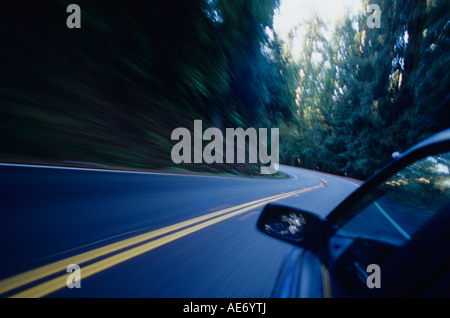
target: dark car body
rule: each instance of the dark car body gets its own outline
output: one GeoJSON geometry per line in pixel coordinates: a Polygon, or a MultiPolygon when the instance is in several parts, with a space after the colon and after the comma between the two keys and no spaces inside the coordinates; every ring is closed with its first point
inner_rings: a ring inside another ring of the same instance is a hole
{"type": "Polygon", "coordinates": [[[262,232],[291,243],[296,246],[283,263],[272,293],[272,297],[305,297],[309,298],[330,297],[450,297],[450,128],[425,140],[399,156],[369,179],[341,203],[324,219],[310,212],[275,204],[267,205],[259,218],[257,226],[262,232]]]}

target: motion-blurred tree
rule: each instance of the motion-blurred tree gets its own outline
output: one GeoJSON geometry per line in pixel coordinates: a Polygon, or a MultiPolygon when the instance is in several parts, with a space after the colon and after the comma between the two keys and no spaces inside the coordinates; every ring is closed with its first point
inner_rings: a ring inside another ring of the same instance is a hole
{"type": "MultiPolygon", "coordinates": [[[[449,126],[449,82],[450,2],[446,0],[371,0],[382,9],[380,28],[367,26],[368,13],[343,17],[332,31],[315,15],[299,27],[306,33],[299,61],[292,52],[293,34],[283,42],[272,26],[274,11],[280,4],[279,0],[183,0],[175,2],[158,1],[144,4],[125,1],[78,1],[82,14],[81,29],[68,29],[65,24],[67,0],[56,0],[43,3],[13,4],[2,10],[0,35],[5,45],[1,52],[0,155],[5,158],[90,161],[114,166],[148,168],[170,166],[171,132],[176,126],[192,129],[193,119],[202,119],[205,125],[224,129],[228,127],[280,127],[280,154],[283,162],[364,179],[390,160],[392,151],[403,150],[435,131],[449,126]]],[[[184,167],[212,171],[229,169],[252,174],[250,166],[223,166],[205,165],[184,167]]],[[[363,0],[363,9],[369,1],[363,0]]]]}
{"type": "MultiPolygon", "coordinates": [[[[284,162],[296,163],[301,166],[364,179],[392,159],[391,154],[397,150],[403,151],[427,135],[449,126],[448,79],[449,12],[449,1],[412,1],[400,0],[394,1],[380,0],[374,2],[382,9],[380,28],[367,25],[368,13],[362,12],[355,17],[345,16],[336,24],[332,39],[324,40],[324,26],[317,17],[312,17],[301,26],[305,31],[305,39],[299,65],[301,69],[297,100],[299,104],[297,123],[285,129],[292,140],[285,144],[295,148],[282,151],[284,162]],[[292,156],[298,156],[296,161],[292,156]]],[[[363,1],[363,8],[367,7],[369,1],[363,1]]]]}
{"type": "Polygon", "coordinates": [[[171,165],[170,152],[172,146],[170,135],[173,129],[181,126],[191,128],[194,119],[202,119],[206,124],[221,128],[243,126],[261,126],[271,122],[271,114],[279,114],[271,85],[276,85],[275,80],[266,82],[266,78],[273,78],[274,67],[262,50],[268,40],[267,28],[271,29],[274,10],[278,5],[278,0],[225,1],[221,0],[182,0],[175,3],[162,1],[143,3],[124,1],[78,1],[81,11],[81,29],[71,30],[65,26],[67,0],[58,0],[29,6],[12,5],[3,11],[1,34],[8,47],[2,51],[2,95],[0,132],[3,136],[0,149],[2,157],[22,157],[31,159],[88,161],[121,166],[147,168],[171,165]]]}

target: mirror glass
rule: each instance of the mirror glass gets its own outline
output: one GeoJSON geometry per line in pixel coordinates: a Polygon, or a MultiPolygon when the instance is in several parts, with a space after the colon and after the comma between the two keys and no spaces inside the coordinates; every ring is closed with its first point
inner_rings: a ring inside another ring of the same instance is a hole
{"type": "Polygon", "coordinates": [[[287,207],[276,205],[267,205],[264,210],[258,222],[258,228],[263,232],[271,236],[292,242],[299,242],[304,238],[305,232],[309,226],[313,217],[313,215],[307,212],[297,210],[287,207]]]}

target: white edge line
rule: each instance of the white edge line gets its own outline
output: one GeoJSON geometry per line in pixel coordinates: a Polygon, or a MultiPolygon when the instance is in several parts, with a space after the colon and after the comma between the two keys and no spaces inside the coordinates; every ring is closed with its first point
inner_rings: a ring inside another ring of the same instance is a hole
{"type": "Polygon", "coordinates": [[[379,204],[375,201],[373,203],[378,209],[385,218],[401,233],[406,239],[410,240],[411,238],[411,236],[396,223],[379,204]]]}
{"type": "Polygon", "coordinates": [[[99,169],[91,168],[81,168],[77,167],[57,166],[46,165],[24,164],[18,164],[0,163],[0,168],[1,166],[8,167],[13,167],[36,168],[56,169],[67,170],[85,171],[98,172],[106,172],[123,173],[151,175],[164,175],[173,176],[196,177],[202,177],[209,178],[207,177],[219,178],[223,178],[224,176],[205,175],[191,174],[176,173],[162,172],[140,171],[126,170],[120,170],[97,168],[99,169]]]}

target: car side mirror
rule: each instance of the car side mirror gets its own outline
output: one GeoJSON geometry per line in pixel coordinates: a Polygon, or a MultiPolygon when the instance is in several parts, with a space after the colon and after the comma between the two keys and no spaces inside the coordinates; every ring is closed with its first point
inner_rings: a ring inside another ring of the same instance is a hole
{"type": "Polygon", "coordinates": [[[281,205],[271,203],[265,206],[257,222],[257,228],[262,232],[268,235],[295,245],[301,246],[308,249],[313,249],[319,246],[331,236],[332,227],[328,221],[319,217],[315,214],[305,211],[281,205]]]}

